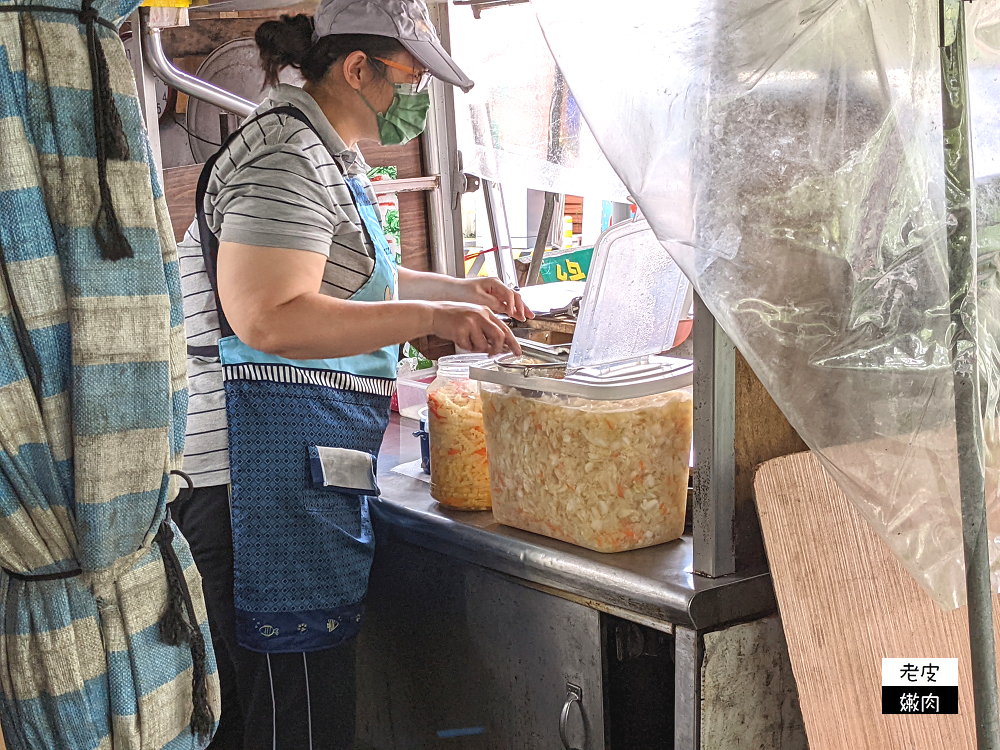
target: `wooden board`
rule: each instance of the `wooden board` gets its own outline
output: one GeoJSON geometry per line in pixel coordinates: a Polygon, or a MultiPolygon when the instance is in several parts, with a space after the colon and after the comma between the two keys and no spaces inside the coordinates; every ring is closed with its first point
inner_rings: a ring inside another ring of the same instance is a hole
{"type": "Polygon", "coordinates": [[[164,170],[164,190],[168,209],[176,242],[181,241],[185,232],[195,218],[195,196],[202,165],[192,165],[194,166],[178,167],[164,170]]]}
{"type": "MultiPolygon", "coordinates": [[[[431,270],[431,249],[428,222],[428,200],[426,192],[402,193],[398,197],[399,207],[401,254],[404,267],[420,271],[431,270]]],[[[397,167],[397,178],[404,179],[424,176],[422,160],[422,138],[417,138],[403,146],[383,146],[377,142],[368,140],[361,141],[359,145],[365,160],[371,167],[392,166],[397,167]]]]}
{"type": "Polygon", "coordinates": [[[736,355],[735,393],[736,415],[734,441],[735,465],[735,534],[737,565],[742,570],[763,566],[766,559],[760,531],[753,491],[753,476],[758,466],[767,460],[807,450],[807,446],[791,426],[738,349],[736,355]]]}
{"type": "MultiPolygon", "coordinates": [[[[806,452],[769,461],[756,473],[755,488],[765,542],[811,750],[975,750],[975,734],[966,608],[945,613],[932,602],[860,516],[813,455],[806,452]],[[959,715],[881,715],[881,658],[901,658],[959,658],[959,715]]],[[[994,596],[994,630],[1000,634],[1000,598],[994,596]]]]}
{"type": "Polygon", "coordinates": [[[296,5],[283,8],[269,8],[254,10],[226,11],[212,10],[210,6],[206,8],[202,6],[189,9],[189,17],[193,23],[197,20],[219,18],[225,19],[246,18],[257,18],[262,19],[277,18],[284,14],[295,15],[302,13],[309,15],[313,14],[320,0],[307,0],[296,5]]]}
{"type": "Polygon", "coordinates": [[[211,19],[194,21],[188,27],[172,27],[163,29],[162,36],[164,49],[168,57],[176,63],[178,58],[191,57],[206,57],[221,45],[238,38],[248,37],[253,38],[257,28],[268,19],[252,18],[239,18],[235,19],[211,19]]]}

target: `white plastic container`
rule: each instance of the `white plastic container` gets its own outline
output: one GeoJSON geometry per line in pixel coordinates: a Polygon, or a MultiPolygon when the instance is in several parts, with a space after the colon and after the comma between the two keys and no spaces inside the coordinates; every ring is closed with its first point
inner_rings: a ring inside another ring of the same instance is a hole
{"type": "Polygon", "coordinates": [[[436,370],[422,370],[411,374],[407,377],[400,377],[397,381],[397,403],[400,416],[415,420],[419,419],[419,411],[427,406],[426,396],[429,385],[436,378],[436,370]]]}
{"type": "Polygon", "coordinates": [[[534,362],[509,356],[472,368],[471,376],[480,380],[494,516],[499,522],[602,552],[617,552],[672,541],[683,534],[693,427],[692,362],[658,355],[672,344],[687,292],[687,282],[643,221],[613,226],[598,242],[567,364],[534,362]]]}
{"type": "MultiPolygon", "coordinates": [[[[425,375],[419,379],[401,378],[396,381],[397,402],[399,406],[399,416],[409,419],[420,419],[420,410],[427,407],[427,388],[437,375],[433,372],[429,375],[425,375]]],[[[425,374],[428,370],[422,370],[425,374]]]]}
{"type": "MultiPolygon", "coordinates": [[[[683,371],[659,381],[660,392],[627,398],[590,398],[566,393],[573,383],[554,379],[558,392],[537,389],[539,377],[527,387],[489,382],[484,378],[501,379],[478,369],[475,374],[481,378],[481,395],[494,515],[499,522],[602,552],[617,552],[672,541],[683,533],[687,496],[694,406],[689,388],[679,387],[690,380],[690,365],[683,371]],[[663,391],[664,384],[675,389],[663,391]]],[[[627,392],[627,387],[611,387],[606,395],[627,392]]],[[[652,382],[638,382],[639,390],[651,390],[652,382]]],[[[591,384],[580,389],[591,393],[599,387],[591,384]]]]}

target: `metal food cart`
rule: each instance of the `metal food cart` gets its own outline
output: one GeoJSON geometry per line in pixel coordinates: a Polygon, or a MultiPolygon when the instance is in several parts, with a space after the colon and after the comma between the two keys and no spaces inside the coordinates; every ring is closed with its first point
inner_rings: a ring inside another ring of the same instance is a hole
{"type": "MultiPolygon", "coordinates": [[[[429,496],[426,482],[391,470],[420,456],[413,423],[393,418],[379,457],[380,500],[372,506],[379,542],[372,577],[368,624],[359,645],[359,740],[378,750],[449,747],[507,750],[674,748],[681,750],[751,746],[799,750],[807,745],[752,496],[752,469],[761,462],[805,447],[705,306],[697,299],[694,334],[694,442],[698,459],[689,496],[690,528],[680,540],[648,549],[605,555],[496,524],[490,515],[443,510],[429,496]]],[[[423,154],[427,177],[400,182],[399,189],[428,194],[433,269],[452,274],[462,267],[461,221],[457,198],[474,183],[463,176],[455,139],[454,96],[448,87],[435,86],[423,154]]],[[[243,116],[255,105],[176,69],[164,51],[161,30],[183,22],[176,13],[143,11],[133,19],[132,59],[149,123],[157,121],[151,83],[155,74],[178,90],[243,116]]],[[[447,4],[430,3],[432,17],[446,46],[449,38],[447,4]]],[[[239,0],[219,5],[238,11],[239,0]]]]}

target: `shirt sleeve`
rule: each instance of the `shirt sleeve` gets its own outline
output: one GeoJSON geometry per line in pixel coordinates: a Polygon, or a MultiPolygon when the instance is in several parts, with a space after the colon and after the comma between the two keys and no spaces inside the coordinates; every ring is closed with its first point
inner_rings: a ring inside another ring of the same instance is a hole
{"type": "Polygon", "coordinates": [[[288,248],[316,252],[329,257],[331,245],[339,227],[346,219],[342,208],[334,203],[330,184],[326,184],[317,167],[302,149],[293,144],[282,143],[240,164],[226,176],[224,185],[220,185],[214,201],[214,211],[222,217],[220,241],[264,247],[288,248]]]}

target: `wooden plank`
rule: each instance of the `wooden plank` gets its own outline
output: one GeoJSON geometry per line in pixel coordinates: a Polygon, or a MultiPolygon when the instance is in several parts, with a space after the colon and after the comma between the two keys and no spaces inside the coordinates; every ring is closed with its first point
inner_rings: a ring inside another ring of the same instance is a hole
{"type": "Polygon", "coordinates": [[[402,179],[424,176],[422,162],[421,138],[417,138],[402,146],[383,146],[376,141],[368,140],[361,140],[358,145],[366,162],[372,167],[387,166],[395,166],[397,170],[397,178],[402,179]]]}
{"type": "MultiPolygon", "coordinates": [[[[399,206],[401,254],[404,267],[420,271],[431,270],[431,257],[430,234],[428,222],[429,212],[427,195],[420,193],[398,193],[399,206]]],[[[365,160],[371,167],[396,166],[398,179],[406,179],[424,176],[422,161],[422,139],[417,138],[402,146],[383,146],[376,141],[364,140],[359,145],[365,160]]]]}
{"type": "Polygon", "coordinates": [[[200,176],[202,164],[190,166],[173,168],[164,170],[164,192],[174,234],[176,242],[180,242],[186,230],[194,220],[196,211],[195,198],[198,180],[200,176]]]}
{"type": "Polygon", "coordinates": [[[413,340],[410,343],[425,357],[432,360],[437,360],[441,357],[455,354],[456,351],[454,343],[440,338],[436,336],[433,335],[413,340]]]}
{"type": "Polygon", "coordinates": [[[767,460],[807,450],[806,445],[789,423],[742,355],[737,349],[735,388],[736,415],[734,441],[735,455],[735,535],[737,566],[742,570],[763,566],[766,560],[753,493],[753,477],[758,466],[767,460]]]}
{"type": "Polygon", "coordinates": [[[398,193],[400,228],[400,238],[402,261],[403,267],[423,272],[431,270],[431,259],[428,223],[427,195],[423,193],[398,193]]]}
{"type": "Polygon", "coordinates": [[[223,44],[232,40],[246,37],[253,38],[257,28],[267,19],[255,18],[237,18],[235,19],[210,19],[193,21],[189,27],[174,27],[163,29],[162,34],[164,48],[167,56],[176,62],[177,57],[205,57],[223,44]]]}
{"type": "MultiPolygon", "coordinates": [[[[945,613],[932,602],[868,525],[812,454],[803,453],[766,462],[757,473],[755,487],[761,522],[811,750],[973,750],[976,746],[966,608],[945,613]],[[881,715],[881,658],[959,658],[959,715],[881,715]]],[[[994,596],[994,630],[1000,632],[1000,598],[994,596]]]]}
{"type": "Polygon", "coordinates": [[[306,0],[305,2],[283,8],[268,8],[256,10],[222,11],[207,9],[202,10],[194,7],[189,10],[189,17],[192,22],[197,20],[223,18],[221,19],[248,18],[256,18],[264,20],[278,18],[282,15],[295,15],[302,13],[312,16],[320,0],[306,0]]]}

